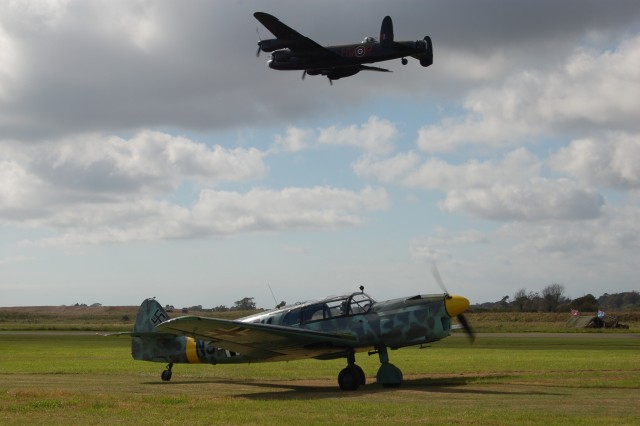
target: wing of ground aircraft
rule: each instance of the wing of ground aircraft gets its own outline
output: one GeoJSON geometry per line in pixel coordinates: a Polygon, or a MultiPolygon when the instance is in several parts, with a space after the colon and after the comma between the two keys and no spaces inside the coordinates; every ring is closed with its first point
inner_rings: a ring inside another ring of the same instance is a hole
{"type": "Polygon", "coordinates": [[[323,356],[342,352],[347,348],[354,347],[356,340],[356,336],[349,334],[340,334],[320,332],[306,329],[265,324],[245,323],[246,322],[201,317],[180,317],[163,322],[155,327],[155,332],[169,333],[191,337],[212,342],[220,348],[239,353],[245,356],[257,359],[282,358],[291,359],[323,356]]]}
{"type": "Polygon", "coordinates": [[[340,56],[322,46],[308,37],[304,36],[283,23],[276,17],[263,12],[255,12],[254,17],[272,33],[274,34],[279,41],[283,42],[280,46],[289,48],[294,51],[305,51],[311,54],[318,55],[318,54],[340,58],[340,56]]]}

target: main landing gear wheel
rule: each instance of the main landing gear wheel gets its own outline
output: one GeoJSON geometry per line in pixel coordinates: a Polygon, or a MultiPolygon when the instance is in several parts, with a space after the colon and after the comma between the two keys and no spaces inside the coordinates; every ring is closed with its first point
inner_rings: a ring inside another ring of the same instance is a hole
{"type": "Polygon", "coordinates": [[[166,370],[164,370],[161,374],[161,379],[164,381],[170,381],[172,376],[172,369],[173,363],[171,363],[167,365],[166,370]]]}
{"type": "Polygon", "coordinates": [[[364,372],[361,367],[355,364],[355,354],[353,350],[347,352],[347,367],[342,370],[341,371],[338,376],[338,382],[340,389],[347,391],[352,391],[357,390],[359,386],[366,384],[366,378],[364,372]]]}
{"type": "Polygon", "coordinates": [[[392,388],[398,387],[402,384],[403,376],[401,370],[394,365],[389,363],[388,352],[386,347],[383,346],[378,348],[378,352],[381,363],[381,365],[377,373],[377,383],[382,385],[383,387],[392,388]]]}
{"type": "Polygon", "coordinates": [[[354,364],[343,369],[339,374],[338,378],[338,382],[340,389],[347,391],[353,391],[358,389],[362,385],[366,384],[366,378],[363,370],[358,366],[354,364]]]}
{"type": "Polygon", "coordinates": [[[402,58],[401,61],[402,65],[407,65],[408,61],[406,58],[402,58]]]}

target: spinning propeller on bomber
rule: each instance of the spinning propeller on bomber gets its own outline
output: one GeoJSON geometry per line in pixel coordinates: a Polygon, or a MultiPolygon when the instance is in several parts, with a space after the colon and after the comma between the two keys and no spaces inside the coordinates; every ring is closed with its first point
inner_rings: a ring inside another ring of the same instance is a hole
{"type": "Polygon", "coordinates": [[[391,18],[387,15],[382,22],[379,41],[372,37],[366,37],[361,43],[330,46],[324,47],[289,27],[272,15],[262,12],[255,12],[253,16],[277,38],[262,40],[259,35],[257,57],[261,51],[271,53],[271,57],[267,64],[270,68],[278,70],[303,70],[302,79],[307,75],[324,75],[331,81],[354,75],[361,71],[368,71],[389,72],[388,69],[365,65],[400,58],[403,65],[408,63],[407,57],[412,57],[418,60],[423,67],[429,67],[433,62],[433,50],[431,38],[426,35],[422,40],[410,41],[394,41],[393,24],[391,18]]]}

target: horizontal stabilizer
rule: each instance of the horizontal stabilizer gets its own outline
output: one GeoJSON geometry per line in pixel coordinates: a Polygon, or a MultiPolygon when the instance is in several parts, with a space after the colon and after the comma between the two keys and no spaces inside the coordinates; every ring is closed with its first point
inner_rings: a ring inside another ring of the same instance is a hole
{"type": "Polygon", "coordinates": [[[361,65],[359,66],[360,70],[374,71],[383,72],[393,72],[391,71],[383,68],[370,66],[361,65]]]}

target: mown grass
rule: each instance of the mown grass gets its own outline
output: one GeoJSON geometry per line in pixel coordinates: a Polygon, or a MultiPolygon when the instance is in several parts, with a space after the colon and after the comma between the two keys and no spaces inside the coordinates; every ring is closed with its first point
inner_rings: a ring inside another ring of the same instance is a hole
{"type": "Polygon", "coordinates": [[[391,361],[403,370],[406,381],[400,389],[386,389],[372,383],[379,363],[377,356],[357,355],[357,361],[367,373],[369,384],[355,392],[341,392],[336,385],[337,372],[345,365],[344,360],[209,366],[195,365],[175,365],[173,381],[164,384],[159,377],[164,365],[131,360],[128,337],[38,334],[0,334],[0,424],[52,423],[57,424],[290,424],[294,423],[315,424],[560,424],[638,424],[640,420],[640,341],[639,335],[480,335],[473,346],[461,335],[455,335],[427,348],[408,348],[390,352],[391,361]]]}
{"type": "MultiPolygon", "coordinates": [[[[134,324],[138,307],[134,306],[40,306],[38,307],[0,307],[0,331],[33,330],[64,331],[130,331],[134,324]]],[[[568,329],[565,324],[570,317],[568,313],[493,312],[485,313],[468,313],[467,318],[477,332],[582,332],[586,330],[568,329]]],[[[630,326],[630,330],[587,330],[593,332],[603,331],[610,333],[640,332],[640,312],[610,313],[618,317],[621,322],[630,326]]],[[[256,311],[238,311],[220,312],[194,311],[187,314],[193,315],[232,319],[250,315],[256,311]]],[[[179,310],[170,314],[171,318],[183,315],[179,310]]]]}
{"type": "MultiPolygon", "coordinates": [[[[131,331],[139,308],[135,306],[36,306],[34,307],[0,307],[0,331],[20,331],[37,330],[60,331],[131,331]]],[[[187,315],[210,316],[220,318],[233,319],[252,314],[257,311],[234,311],[222,312],[194,311],[185,314],[179,311],[170,314],[171,317],[187,315]]]]}

